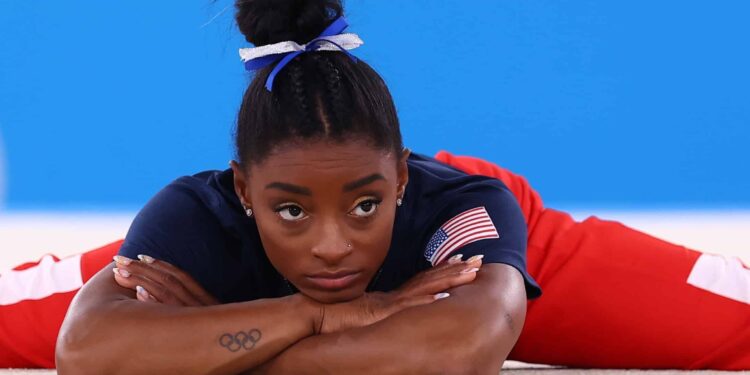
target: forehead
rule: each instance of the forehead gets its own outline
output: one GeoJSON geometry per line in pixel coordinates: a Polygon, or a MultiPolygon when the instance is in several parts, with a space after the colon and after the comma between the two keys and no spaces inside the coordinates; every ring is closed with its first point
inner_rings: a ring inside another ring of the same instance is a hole
{"type": "Polygon", "coordinates": [[[344,142],[324,141],[326,140],[288,143],[275,149],[260,163],[251,165],[250,172],[252,179],[257,181],[280,180],[311,180],[345,178],[353,179],[372,173],[381,173],[386,179],[395,178],[396,170],[396,156],[391,152],[371,146],[363,142],[355,141],[344,142]]]}

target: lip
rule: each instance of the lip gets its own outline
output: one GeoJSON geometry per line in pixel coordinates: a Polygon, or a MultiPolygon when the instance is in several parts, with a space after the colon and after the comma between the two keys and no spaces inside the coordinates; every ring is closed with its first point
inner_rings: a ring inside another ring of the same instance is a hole
{"type": "Polygon", "coordinates": [[[313,275],[306,275],[306,278],[313,284],[321,289],[332,290],[337,290],[346,288],[352,285],[360,276],[362,272],[354,271],[342,271],[334,273],[321,273],[313,275]]]}

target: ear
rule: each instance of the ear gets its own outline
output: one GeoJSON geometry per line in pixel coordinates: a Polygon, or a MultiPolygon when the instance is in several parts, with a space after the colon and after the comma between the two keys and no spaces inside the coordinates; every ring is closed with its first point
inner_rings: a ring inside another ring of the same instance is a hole
{"type": "Polygon", "coordinates": [[[233,172],[233,179],[235,192],[244,207],[252,207],[251,202],[245,197],[249,197],[249,180],[248,180],[245,172],[239,164],[235,161],[231,160],[229,164],[233,172]]]}
{"type": "Polygon", "coordinates": [[[398,163],[398,184],[397,195],[399,198],[403,198],[406,187],[408,183],[409,176],[408,175],[408,169],[407,160],[410,154],[411,154],[411,150],[407,148],[403,148],[398,163]]]}

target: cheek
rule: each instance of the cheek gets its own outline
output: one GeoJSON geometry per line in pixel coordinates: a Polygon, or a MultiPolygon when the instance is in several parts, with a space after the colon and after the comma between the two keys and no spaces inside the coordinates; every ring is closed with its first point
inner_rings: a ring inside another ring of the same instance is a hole
{"type": "Polygon", "coordinates": [[[358,242],[359,248],[364,249],[372,257],[377,257],[384,258],[390,246],[393,229],[395,213],[392,208],[384,208],[380,210],[377,218],[368,226],[355,234],[355,243],[358,242]]]}
{"type": "Polygon", "coordinates": [[[274,223],[264,226],[262,220],[256,220],[262,245],[268,258],[276,269],[286,275],[295,270],[300,259],[304,259],[305,254],[308,248],[297,236],[290,236],[279,230],[274,223]]]}

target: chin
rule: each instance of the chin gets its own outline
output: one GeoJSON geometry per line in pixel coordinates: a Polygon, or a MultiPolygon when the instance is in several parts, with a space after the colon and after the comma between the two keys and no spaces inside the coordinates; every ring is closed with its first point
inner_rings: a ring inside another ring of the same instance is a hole
{"type": "Polygon", "coordinates": [[[349,288],[337,291],[328,291],[315,289],[299,290],[306,296],[318,302],[326,304],[330,304],[350,301],[362,296],[366,292],[357,286],[353,286],[349,288]]]}

